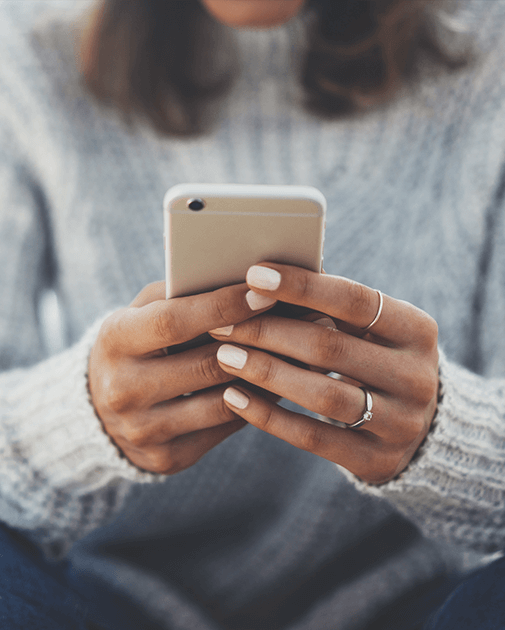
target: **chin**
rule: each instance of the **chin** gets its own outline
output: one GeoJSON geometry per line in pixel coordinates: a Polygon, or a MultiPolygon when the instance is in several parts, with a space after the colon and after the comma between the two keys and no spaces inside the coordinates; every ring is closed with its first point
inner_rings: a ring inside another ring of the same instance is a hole
{"type": "Polygon", "coordinates": [[[297,15],[305,3],[305,0],[201,0],[209,12],[220,22],[233,28],[243,28],[266,29],[282,25],[297,15]]]}

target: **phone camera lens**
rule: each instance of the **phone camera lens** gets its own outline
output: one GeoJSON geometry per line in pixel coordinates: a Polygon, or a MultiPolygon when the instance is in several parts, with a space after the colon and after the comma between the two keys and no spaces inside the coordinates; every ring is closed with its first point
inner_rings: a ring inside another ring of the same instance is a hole
{"type": "Polygon", "coordinates": [[[203,200],[199,199],[192,199],[188,201],[187,205],[190,210],[195,211],[201,211],[205,206],[205,204],[203,200]]]}

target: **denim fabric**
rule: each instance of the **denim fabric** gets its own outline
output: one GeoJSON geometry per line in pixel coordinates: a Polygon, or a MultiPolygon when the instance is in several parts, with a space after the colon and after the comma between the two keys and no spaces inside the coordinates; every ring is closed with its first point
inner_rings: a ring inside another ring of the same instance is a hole
{"type": "Polygon", "coordinates": [[[454,590],[446,601],[431,618],[423,630],[505,630],[505,557],[495,561],[486,567],[475,572],[468,577],[454,590]]]}
{"type": "MultiPolygon", "coordinates": [[[[132,609],[124,602],[120,602],[114,594],[102,593],[101,600],[110,602],[110,606],[96,605],[95,593],[90,597],[85,597],[86,587],[70,586],[66,563],[52,564],[43,559],[37,549],[16,533],[0,525],[0,627],[4,630],[26,630],[30,628],[38,630],[126,630],[153,627],[149,621],[142,619],[141,613],[132,609]]],[[[423,630],[505,630],[505,557],[472,574],[457,586],[425,626],[423,630]]],[[[425,616],[425,611],[433,608],[446,593],[450,583],[444,582],[438,585],[432,584],[430,588],[410,594],[408,601],[398,603],[390,613],[375,621],[374,630],[385,627],[417,628],[415,620],[425,616]]]]}
{"type": "Polygon", "coordinates": [[[89,607],[83,598],[69,588],[65,583],[65,565],[52,565],[44,562],[39,553],[20,537],[0,526],[0,627],[4,630],[26,630],[30,628],[41,630],[88,630],[89,607]]]}
{"type": "Polygon", "coordinates": [[[102,589],[93,591],[85,584],[79,584],[70,577],[68,562],[50,563],[44,559],[38,549],[18,534],[0,524],[0,629],[6,630],[152,630],[154,626],[148,621],[144,619],[141,613],[133,609],[114,594],[102,589]]]}
{"type": "MultiPolygon", "coordinates": [[[[5,630],[80,630],[154,630],[155,626],[115,594],[95,585],[79,583],[65,562],[56,564],[45,561],[38,550],[17,533],[0,524],[0,629],[5,630]]],[[[374,630],[389,628],[408,630],[419,627],[416,623],[416,619],[425,619],[428,611],[439,605],[447,593],[447,585],[434,583],[412,592],[406,600],[397,602],[392,609],[375,621],[374,630]]]]}

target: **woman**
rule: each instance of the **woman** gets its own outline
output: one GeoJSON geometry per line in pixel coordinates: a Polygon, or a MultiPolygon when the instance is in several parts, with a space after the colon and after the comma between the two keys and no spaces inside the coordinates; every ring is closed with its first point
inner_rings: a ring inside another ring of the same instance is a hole
{"type": "Polygon", "coordinates": [[[4,616],[13,626],[82,627],[86,619],[113,627],[205,628],[419,628],[450,590],[455,555],[435,538],[492,552],[503,546],[503,381],[505,354],[502,339],[502,92],[500,79],[505,2],[457,1],[449,18],[438,3],[389,1],[303,2],[299,0],[152,1],[148,2],[2,4],[2,89],[0,227],[2,266],[2,514],[7,575],[45,586],[30,593],[4,585],[4,616]],[[177,182],[311,183],[324,191],[329,203],[324,276],[267,262],[250,269],[246,284],[167,302],[159,278],[164,268],[158,208],[165,190],[177,182]],[[58,289],[67,328],[66,350],[46,360],[35,304],[43,286],[58,289]],[[279,300],[309,308],[317,322],[285,320],[268,311],[279,300]],[[19,537],[36,543],[50,558],[70,558],[69,572],[52,574],[19,537]],[[217,341],[172,357],[162,350],[209,331],[217,341]],[[461,33],[470,29],[476,57],[459,70],[461,33]],[[303,371],[280,358],[291,357],[319,369],[303,371]],[[280,407],[253,385],[291,401],[280,407]],[[69,595],[69,581],[92,605],[69,595]]]}

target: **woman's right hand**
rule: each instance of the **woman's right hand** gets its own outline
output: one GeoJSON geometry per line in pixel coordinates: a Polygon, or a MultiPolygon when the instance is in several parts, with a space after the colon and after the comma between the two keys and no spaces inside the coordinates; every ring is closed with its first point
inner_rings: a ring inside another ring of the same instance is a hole
{"type": "Polygon", "coordinates": [[[139,294],[129,307],[116,312],[105,320],[90,355],[89,366],[89,385],[92,403],[108,434],[127,458],[141,469],[162,474],[174,474],[193,465],[207,452],[233,433],[247,424],[227,408],[223,401],[224,384],[235,379],[220,368],[216,356],[218,343],[211,343],[170,355],[164,349],[189,341],[210,330],[242,322],[267,309],[252,310],[246,299],[248,289],[245,283],[196,296],[165,300],[165,282],[150,284],[139,294]]]}

